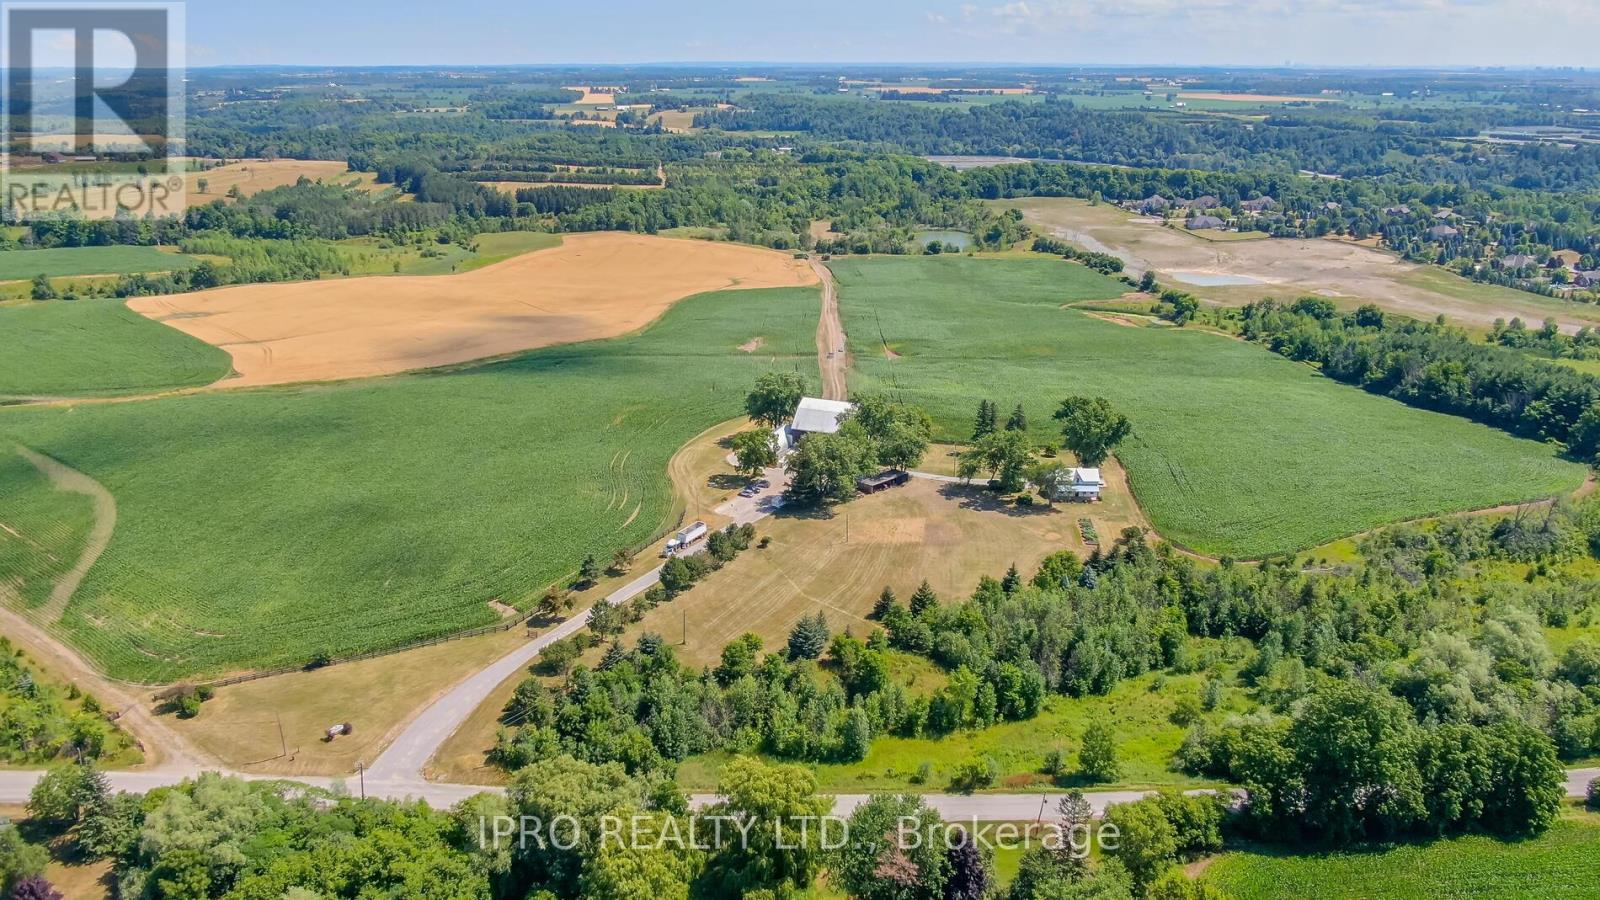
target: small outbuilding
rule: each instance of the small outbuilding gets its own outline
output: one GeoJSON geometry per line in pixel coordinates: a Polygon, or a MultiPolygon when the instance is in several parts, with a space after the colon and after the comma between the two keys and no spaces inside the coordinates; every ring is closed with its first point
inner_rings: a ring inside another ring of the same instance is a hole
{"type": "Polygon", "coordinates": [[[857,480],[858,491],[863,494],[875,494],[908,483],[910,478],[909,472],[897,470],[886,470],[876,475],[864,477],[857,480]]]}

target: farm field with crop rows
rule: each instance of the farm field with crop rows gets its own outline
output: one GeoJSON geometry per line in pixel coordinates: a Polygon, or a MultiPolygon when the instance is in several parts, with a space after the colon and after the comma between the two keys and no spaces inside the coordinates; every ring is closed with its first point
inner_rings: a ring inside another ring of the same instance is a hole
{"type": "Polygon", "coordinates": [[[28,610],[37,609],[47,603],[54,582],[77,561],[92,526],[92,505],[84,495],[56,490],[48,478],[10,445],[0,445],[0,524],[0,571],[7,575],[0,583],[0,601],[28,610]]]}
{"type": "Polygon", "coordinates": [[[50,301],[0,308],[0,338],[6,349],[0,356],[0,396],[68,395],[73,396],[123,394],[209,384],[230,373],[230,357],[224,351],[132,312],[120,300],[89,299],[74,301],[50,301]]]}
{"type": "Polygon", "coordinates": [[[389,646],[498,620],[490,600],[526,609],[545,586],[571,575],[586,552],[606,558],[618,547],[639,545],[672,522],[673,493],[664,469],[673,452],[704,428],[740,414],[748,386],[760,371],[796,368],[815,379],[814,337],[820,305],[814,288],[728,291],[686,299],[637,336],[544,349],[507,360],[441,372],[331,385],[205,393],[133,403],[0,411],[0,444],[21,443],[97,479],[117,498],[118,522],[110,545],[69,606],[58,630],[118,678],[154,682],[307,661],[315,653],[341,654],[389,646]],[[740,351],[760,337],[760,352],[740,351]]]}
{"type": "Polygon", "coordinates": [[[1229,853],[1207,869],[1203,880],[1241,900],[1261,898],[1332,900],[1339,898],[1391,898],[1399,900],[1445,897],[1496,897],[1591,898],[1600,895],[1600,867],[1593,864],[1600,851],[1600,816],[1577,814],[1557,822],[1547,834],[1510,844],[1480,835],[1378,851],[1296,855],[1229,853]]]}
{"type": "Polygon", "coordinates": [[[931,411],[939,439],[966,440],[980,399],[993,399],[1004,412],[1023,402],[1035,441],[1060,441],[1050,414],[1069,395],[1104,395],[1133,422],[1134,432],[1118,451],[1141,503],[1162,535],[1203,553],[1249,557],[1292,551],[1392,521],[1544,497],[1579,487],[1584,469],[1559,459],[1551,449],[1459,418],[1426,412],[1325,379],[1312,370],[1254,346],[1198,331],[1114,324],[1062,306],[1070,302],[1117,297],[1124,287],[1080,266],[1052,259],[878,258],[833,261],[853,357],[852,390],[894,390],[931,411]]]}

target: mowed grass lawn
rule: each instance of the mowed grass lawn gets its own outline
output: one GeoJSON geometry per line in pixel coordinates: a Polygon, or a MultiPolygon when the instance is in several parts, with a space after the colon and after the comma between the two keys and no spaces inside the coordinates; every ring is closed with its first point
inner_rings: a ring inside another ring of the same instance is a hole
{"type": "Polygon", "coordinates": [[[1593,898],[1600,895],[1600,816],[1575,812],[1558,821],[1546,834],[1532,839],[1508,842],[1476,836],[1374,851],[1297,855],[1243,852],[1229,853],[1207,868],[1202,880],[1241,900],[1260,898],[1331,900],[1338,898],[1386,898],[1401,900],[1448,897],[1510,898],[1593,898]]]}
{"type": "Polygon", "coordinates": [[[852,388],[895,391],[930,410],[942,439],[967,439],[979,400],[994,399],[1005,417],[1016,403],[1023,402],[1036,441],[1060,441],[1051,416],[1062,398],[1075,395],[1104,395],[1133,422],[1134,434],[1118,451],[1141,503],[1163,536],[1204,553],[1250,557],[1293,551],[1392,521],[1538,498],[1577,488],[1584,476],[1583,467],[1558,459],[1552,449],[1455,417],[1418,410],[1321,377],[1313,370],[1256,346],[1199,331],[1133,327],[1097,320],[1063,304],[1119,296],[1124,286],[1081,267],[1054,259],[874,258],[834,260],[842,313],[853,357],[852,388]]]}
{"type": "MultiPolygon", "coordinates": [[[[139,402],[0,411],[0,443],[19,442],[98,479],[117,499],[119,516],[111,542],[68,608],[59,630],[118,678],[157,681],[307,661],[316,652],[339,654],[388,646],[497,620],[491,600],[527,608],[545,586],[571,575],[586,552],[607,560],[617,547],[638,546],[671,523],[673,496],[665,465],[679,447],[709,426],[739,415],[748,387],[760,371],[798,369],[814,380],[818,299],[813,288],[714,293],[683,300],[649,329],[631,337],[546,349],[508,360],[450,371],[323,386],[213,392],[139,402]],[[759,336],[758,354],[737,349],[759,336]]],[[[6,486],[0,483],[0,522],[5,520],[6,486]]]]}
{"type": "Polygon", "coordinates": [[[192,257],[147,246],[102,246],[0,252],[0,281],[31,279],[42,274],[52,278],[90,275],[143,273],[180,270],[193,267],[199,262],[192,257]]]}
{"type": "Polygon", "coordinates": [[[232,360],[224,351],[129,310],[120,299],[89,299],[31,302],[0,308],[0,396],[68,395],[73,396],[125,394],[212,383],[229,374],[232,360]]]}

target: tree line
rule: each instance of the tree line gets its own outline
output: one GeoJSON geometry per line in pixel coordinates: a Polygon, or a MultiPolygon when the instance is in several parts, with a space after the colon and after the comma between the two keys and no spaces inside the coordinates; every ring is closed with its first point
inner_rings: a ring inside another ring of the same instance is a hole
{"type": "Polygon", "coordinates": [[[1428,323],[1387,315],[1371,305],[1343,315],[1325,298],[1306,297],[1288,305],[1266,300],[1244,306],[1232,320],[1242,335],[1292,359],[1315,363],[1329,377],[1421,407],[1466,417],[1522,436],[1566,444],[1573,457],[1591,461],[1600,445],[1600,379],[1505,348],[1474,343],[1462,332],[1438,322],[1428,323]]]}

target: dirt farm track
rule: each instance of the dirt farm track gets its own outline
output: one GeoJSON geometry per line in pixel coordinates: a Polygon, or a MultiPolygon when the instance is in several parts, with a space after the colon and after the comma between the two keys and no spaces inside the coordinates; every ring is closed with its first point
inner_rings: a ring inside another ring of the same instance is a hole
{"type": "Polygon", "coordinates": [[[807,263],[788,254],[731,244],[614,233],[568,235],[559,247],[527,254],[465,274],[442,276],[379,276],[304,283],[234,286],[206,292],[133,300],[129,308],[228,351],[238,375],[219,386],[253,386],[366,377],[453,364],[552,345],[617,336],[641,328],[685,296],[724,289],[808,286],[818,279],[807,263]]]}

